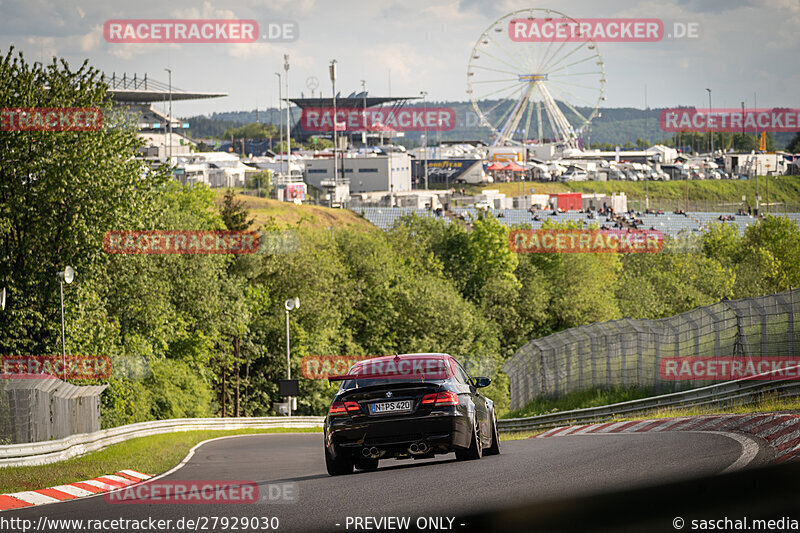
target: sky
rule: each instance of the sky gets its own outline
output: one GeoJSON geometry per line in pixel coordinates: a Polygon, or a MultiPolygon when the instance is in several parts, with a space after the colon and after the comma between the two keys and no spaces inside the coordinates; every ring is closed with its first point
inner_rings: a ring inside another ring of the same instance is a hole
{"type": "Polygon", "coordinates": [[[275,107],[279,98],[276,72],[283,74],[283,55],[290,54],[289,91],[292,96],[309,95],[308,79],[315,76],[324,95],[330,96],[329,62],[336,58],[338,66],[337,90],[346,95],[361,88],[362,79],[371,95],[416,96],[426,90],[428,101],[468,100],[466,72],[471,52],[482,33],[497,20],[521,8],[553,9],[573,18],[660,18],[669,30],[675,22],[695,25],[700,29],[698,38],[655,42],[597,43],[606,69],[605,107],[644,107],[646,91],[648,107],[708,106],[707,87],[712,89],[713,107],[739,107],[744,100],[748,107],[800,107],[800,0],[550,0],[546,2],[467,0],[227,0],[223,1],[0,0],[0,52],[5,54],[12,45],[32,61],[49,61],[54,55],[77,67],[85,60],[108,74],[136,74],[167,83],[167,68],[172,70],[172,85],[183,90],[228,93],[226,98],[173,104],[176,116],[275,107]],[[111,19],[201,19],[254,19],[263,29],[269,22],[294,21],[300,31],[296,41],[225,44],[139,44],[106,42],[102,24],[111,19]]]}

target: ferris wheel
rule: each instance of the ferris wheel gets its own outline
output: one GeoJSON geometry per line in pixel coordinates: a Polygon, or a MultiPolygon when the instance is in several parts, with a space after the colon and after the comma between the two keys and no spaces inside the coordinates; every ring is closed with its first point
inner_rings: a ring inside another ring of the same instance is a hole
{"type": "Polygon", "coordinates": [[[606,77],[603,59],[594,41],[579,34],[575,40],[559,42],[555,41],[523,42],[513,39],[509,32],[512,23],[526,19],[552,22],[554,26],[571,24],[577,28],[578,22],[562,13],[547,9],[528,8],[510,13],[491,24],[480,36],[472,49],[467,70],[467,92],[481,125],[490,128],[495,136],[493,145],[500,146],[534,140],[541,143],[549,139],[570,148],[578,148],[580,134],[598,114],[600,103],[605,100],[606,77]]]}

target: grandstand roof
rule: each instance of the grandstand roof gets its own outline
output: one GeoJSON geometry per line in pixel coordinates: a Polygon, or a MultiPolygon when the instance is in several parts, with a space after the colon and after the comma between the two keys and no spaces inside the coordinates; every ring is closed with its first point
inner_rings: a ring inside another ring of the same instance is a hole
{"type": "Polygon", "coordinates": [[[228,93],[195,92],[185,91],[176,87],[148,78],[146,74],[142,77],[136,75],[130,76],[124,74],[121,78],[115,74],[110,77],[104,77],[103,81],[109,85],[108,93],[113,101],[121,103],[147,103],[169,101],[179,101],[203,99],[225,97],[228,93]]]}
{"type": "MultiPolygon", "coordinates": [[[[318,107],[333,107],[333,98],[289,98],[288,100],[301,108],[318,107]]],[[[363,108],[365,105],[365,97],[343,97],[345,98],[336,97],[336,106],[339,108],[363,108]]],[[[366,99],[366,107],[372,107],[386,103],[417,99],[422,97],[368,97],[366,99]]]]}

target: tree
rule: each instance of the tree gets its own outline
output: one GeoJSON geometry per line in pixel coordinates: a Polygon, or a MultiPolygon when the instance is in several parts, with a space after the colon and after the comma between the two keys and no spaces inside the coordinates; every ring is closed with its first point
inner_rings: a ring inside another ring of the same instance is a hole
{"type": "Polygon", "coordinates": [[[236,199],[233,189],[228,189],[225,194],[222,205],[220,209],[220,213],[226,228],[232,231],[243,231],[248,229],[254,222],[255,218],[249,218],[250,212],[244,200],[236,199]]]}
{"type": "Polygon", "coordinates": [[[741,251],[738,257],[737,282],[736,289],[737,297],[754,296],[785,291],[791,286],[798,286],[800,282],[800,230],[793,221],[785,217],[768,216],[759,223],[747,227],[744,234],[741,251]]]}
{"type": "Polygon", "coordinates": [[[786,151],[796,154],[796,153],[800,153],[800,132],[797,132],[790,142],[787,144],[786,151]]]}
{"type": "Polygon", "coordinates": [[[234,138],[235,139],[267,139],[279,136],[278,135],[277,129],[273,124],[267,123],[251,123],[238,127],[233,127],[229,128],[223,133],[222,137],[226,139],[234,138]]]}
{"type": "Polygon", "coordinates": [[[734,274],[731,268],[725,268],[714,258],[705,257],[700,253],[672,253],[668,250],[657,253],[628,254],[622,259],[623,268],[615,289],[616,296],[622,316],[653,319],[668,317],[705,305],[717,302],[724,297],[731,297],[733,293],[734,274]]]}
{"type": "MultiPolygon", "coordinates": [[[[56,273],[71,264],[78,273],[76,284],[84,284],[94,272],[101,271],[108,258],[102,248],[103,232],[127,227],[139,216],[149,212],[148,200],[169,177],[166,172],[151,170],[131,156],[141,144],[131,125],[109,121],[100,131],[7,131],[0,136],[0,152],[4,155],[0,169],[0,242],[0,282],[9,292],[7,312],[0,313],[0,353],[54,353],[60,350],[60,322],[56,273]]],[[[54,59],[49,65],[29,64],[12,48],[0,60],[0,107],[99,107],[106,117],[110,117],[111,105],[100,72],[85,63],[73,71],[65,61],[54,59]]],[[[67,290],[65,296],[70,304],[75,291],[67,290]]]]}

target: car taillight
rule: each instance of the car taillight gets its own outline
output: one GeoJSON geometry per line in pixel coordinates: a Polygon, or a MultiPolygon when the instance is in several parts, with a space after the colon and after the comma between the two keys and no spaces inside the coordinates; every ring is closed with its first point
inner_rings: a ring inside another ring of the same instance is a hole
{"type": "Polygon", "coordinates": [[[436,394],[426,394],[423,398],[421,404],[427,406],[437,406],[458,405],[459,402],[457,393],[447,391],[436,394]]]}
{"type": "Polygon", "coordinates": [[[329,415],[343,415],[347,414],[347,409],[344,402],[336,401],[331,404],[329,411],[329,415]]]}
{"type": "Polygon", "coordinates": [[[340,415],[355,414],[359,413],[361,409],[358,403],[353,401],[336,401],[331,404],[329,411],[329,415],[340,415]]]}
{"type": "Polygon", "coordinates": [[[459,399],[457,394],[449,391],[437,393],[436,401],[435,406],[447,405],[459,405],[459,399]]]}

